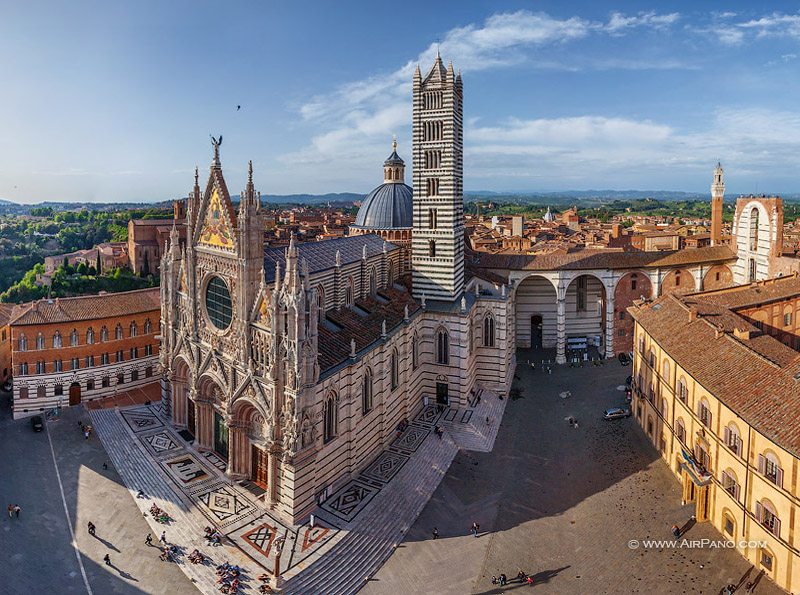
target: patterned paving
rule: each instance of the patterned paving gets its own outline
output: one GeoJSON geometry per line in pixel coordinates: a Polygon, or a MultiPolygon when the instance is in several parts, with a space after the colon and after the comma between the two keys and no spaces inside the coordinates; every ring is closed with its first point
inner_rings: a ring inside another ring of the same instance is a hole
{"type": "Polygon", "coordinates": [[[156,455],[160,455],[180,448],[170,432],[163,430],[150,435],[143,436],[143,440],[149,451],[156,455]]]}
{"type": "Polygon", "coordinates": [[[160,462],[169,473],[170,478],[177,482],[180,487],[185,488],[189,486],[211,478],[212,477],[200,463],[197,457],[190,453],[185,453],[172,459],[160,462]]]}
{"type": "Polygon", "coordinates": [[[337,517],[347,522],[351,521],[368,503],[378,492],[378,488],[366,484],[357,480],[348,483],[322,504],[321,508],[328,511],[337,517]]]}
{"type": "Polygon", "coordinates": [[[255,509],[255,505],[251,502],[239,492],[227,486],[220,486],[207,491],[197,496],[197,501],[201,503],[214,519],[216,519],[215,524],[220,525],[234,518],[239,517],[246,513],[252,513],[255,509]]]}
{"type": "Polygon", "coordinates": [[[389,482],[408,460],[408,456],[387,450],[381,453],[375,461],[367,467],[361,476],[367,478],[374,479],[380,482],[389,482]]]}
{"type": "Polygon", "coordinates": [[[137,433],[153,429],[159,427],[163,427],[163,424],[157,416],[146,408],[142,411],[139,407],[134,410],[121,411],[121,415],[133,432],[137,433]]]}
{"type": "Polygon", "coordinates": [[[436,406],[432,405],[427,405],[418,415],[415,421],[424,424],[434,425],[438,421],[440,414],[437,410],[436,406]]]}
{"type": "Polygon", "coordinates": [[[211,452],[204,452],[203,455],[208,461],[218,469],[224,472],[227,468],[227,462],[215,453],[211,452]]]}
{"type": "Polygon", "coordinates": [[[430,430],[421,425],[413,423],[406,428],[406,430],[392,443],[391,447],[407,451],[416,451],[431,431],[430,430]]]}

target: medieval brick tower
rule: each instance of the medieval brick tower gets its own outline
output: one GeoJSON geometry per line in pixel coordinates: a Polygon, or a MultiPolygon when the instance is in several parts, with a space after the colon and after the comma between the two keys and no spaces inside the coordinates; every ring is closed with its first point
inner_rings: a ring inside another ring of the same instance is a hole
{"type": "Polygon", "coordinates": [[[423,79],[418,65],[413,80],[413,211],[412,266],[413,294],[415,298],[449,301],[457,300],[463,294],[464,282],[463,158],[463,96],[461,76],[454,73],[452,62],[446,70],[439,55],[427,76],[423,79]]]}
{"type": "Polygon", "coordinates": [[[722,240],[723,199],[725,187],[724,182],[724,171],[719,161],[714,172],[713,182],[711,186],[712,202],[711,239],[712,245],[720,245],[722,240]]]}

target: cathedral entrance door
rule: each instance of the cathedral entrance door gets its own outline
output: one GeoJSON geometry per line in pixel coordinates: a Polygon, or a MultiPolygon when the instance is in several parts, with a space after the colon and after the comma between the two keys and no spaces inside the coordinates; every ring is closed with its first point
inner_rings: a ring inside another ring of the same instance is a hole
{"type": "Polygon", "coordinates": [[[437,405],[441,405],[445,406],[449,405],[448,384],[441,382],[437,382],[436,387],[436,399],[437,405]]]}
{"type": "Polygon", "coordinates": [[[70,385],[69,390],[69,405],[72,406],[80,404],[81,400],[81,387],[79,383],[75,382],[70,385]]]}
{"type": "Polygon", "coordinates": [[[191,399],[187,397],[186,399],[187,403],[187,430],[194,436],[196,435],[196,431],[195,426],[196,423],[195,418],[195,403],[191,399]]]}
{"type": "Polygon", "coordinates": [[[227,460],[228,456],[228,428],[225,423],[224,419],[216,410],[214,413],[214,451],[223,458],[227,460]]]}
{"type": "Polygon", "coordinates": [[[252,481],[260,487],[266,490],[267,488],[268,470],[268,453],[262,449],[255,445],[251,445],[251,473],[252,481]]]}

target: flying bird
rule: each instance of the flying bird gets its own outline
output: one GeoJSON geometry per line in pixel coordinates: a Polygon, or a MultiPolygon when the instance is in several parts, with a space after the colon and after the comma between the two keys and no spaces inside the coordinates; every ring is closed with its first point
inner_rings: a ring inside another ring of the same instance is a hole
{"type": "Polygon", "coordinates": [[[238,112],[241,108],[241,105],[237,105],[237,110],[238,112]]]}

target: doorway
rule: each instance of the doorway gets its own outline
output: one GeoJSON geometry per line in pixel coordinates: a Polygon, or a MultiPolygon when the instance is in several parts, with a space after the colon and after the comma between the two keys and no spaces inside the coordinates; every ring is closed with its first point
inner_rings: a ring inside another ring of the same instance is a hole
{"type": "Polygon", "coordinates": [[[81,384],[75,382],[70,385],[69,390],[69,405],[72,406],[80,404],[81,400],[81,384]]]}
{"type": "Polygon", "coordinates": [[[449,405],[448,384],[443,382],[436,382],[436,398],[437,408],[445,407],[449,405]]]}
{"type": "Polygon", "coordinates": [[[195,418],[195,405],[194,401],[187,396],[186,398],[187,406],[187,429],[190,434],[194,437],[196,435],[195,424],[196,423],[195,418]]]}
{"type": "Polygon", "coordinates": [[[539,314],[531,316],[531,348],[536,349],[542,349],[542,338],[543,318],[539,314]]]}
{"type": "Polygon", "coordinates": [[[227,461],[228,456],[228,428],[221,414],[215,411],[214,414],[214,451],[221,457],[227,461]]]}
{"type": "Polygon", "coordinates": [[[268,471],[268,453],[262,449],[255,445],[251,445],[251,476],[254,483],[265,490],[267,489],[268,471]]]}

